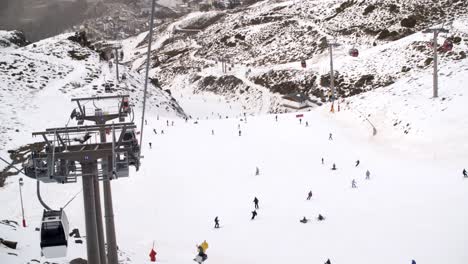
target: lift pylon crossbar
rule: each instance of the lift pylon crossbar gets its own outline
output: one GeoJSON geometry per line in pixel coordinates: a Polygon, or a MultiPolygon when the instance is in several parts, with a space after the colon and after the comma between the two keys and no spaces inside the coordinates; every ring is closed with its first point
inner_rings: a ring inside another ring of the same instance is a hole
{"type": "MultiPolygon", "coordinates": [[[[98,132],[102,130],[103,129],[112,129],[112,124],[107,124],[109,125],[97,125],[83,126],[71,127],[51,128],[44,130],[46,131],[38,132],[33,132],[32,134],[33,136],[44,135],[52,135],[56,133],[68,133],[89,132],[98,132]]],[[[123,129],[124,127],[128,129],[136,128],[136,124],[135,126],[134,123],[117,123],[119,124],[114,124],[114,129],[119,130],[123,129]]]]}
{"type": "Polygon", "coordinates": [[[71,99],[72,102],[83,101],[101,100],[112,99],[118,99],[129,98],[129,95],[117,95],[115,96],[107,96],[91,97],[79,98],[75,98],[71,99]]]}

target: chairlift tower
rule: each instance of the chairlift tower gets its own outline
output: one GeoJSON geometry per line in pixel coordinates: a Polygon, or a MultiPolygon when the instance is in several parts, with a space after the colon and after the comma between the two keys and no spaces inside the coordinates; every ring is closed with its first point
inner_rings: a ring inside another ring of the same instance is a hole
{"type": "MultiPolygon", "coordinates": [[[[120,122],[124,122],[126,117],[131,113],[128,94],[121,96],[92,97],[71,99],[78,104],[79,113],[75,112],[75,116],[79,124],[83,124],[85,120],[93,122],[97,125],[103,125],[107,122],[118,118],[120,122]],[[104,100],[119,100],[118,107],[113,109],[115,110],[105,111],[99,108],[94,109],[94,113],[90,114],[87,113],[83,105],[87,102],[92,101],[101,101],[104,100]]],[[[118,264],[118,257],[116,236],[114,218],[111,186],[110,181],[113,177],[113,175],[107,175],[103,182],[104,205],[105,211],[105,218],[107,250],[107,260],[108,264],[118,264]]],[[[105,172],[109,164],[113,164],[110,156],[101,162],[105,172]]],[[[99,132],[101,142],[106,142],[106,129],[102,128],[99,132]]],[[[102,213],[100,216],[98,211],[98,228],[101,224],[102,229],[102,213]]],[[[99,184],[96,182],[96,197],[99,198],[99,184]]],[[[139,167],[139,161],[135,164],[138,170],[139,167]]],[[[100,205],[96,207],[100,209],[100,205]]],[[[96,201],[99,203],[100,199],[96,201]]],[[[104,249],[104,242],[102,246],[104,249]]]]}
{"type": "Polygon", "coordinates": [[[47,183],[53,182],[62,183],[76,183],[78,177],[82,177],[86,228],[88,264],[105,264],[101,260],[101,256],[105,254],[99,246],[97,207],[98,202],[95,193],[97,180],[108,181],[110,177],[129,177],[129,165],[139,166],[139,154],[140,148],[134,134],[132,140],[128,140],[127,134],[137,127],[132,123],[120,123],[115,125],[101,125],[55,128],[51,128],[41,132],[35,132],[32,136],[42,136],[45,144],[43,148],[31,154],[28,161],[24,164],[25,174],[29,177],[47,183]],[[102,131],[112,131],[112,142],[104,142],[96,136],[102,131]],[[121,132],[117,140],[116,131],[121,132]]]}
{"type": "Polygon", "coordinates": [[[449,30],[442,28],[434,28],[432,29],[428,29],[423,31],[423,33],[433,33],[433,61],[434,65],[433,80],[433,97],[436,98],[438,97],[438,47],[437,42],[439,33],[447,33],[450,31],[449,30]]]}

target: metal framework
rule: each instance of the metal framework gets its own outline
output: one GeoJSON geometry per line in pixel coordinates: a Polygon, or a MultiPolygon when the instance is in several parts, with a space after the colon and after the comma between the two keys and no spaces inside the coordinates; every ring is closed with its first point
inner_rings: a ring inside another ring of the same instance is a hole
{"type": "Polygon", "coordinates": [[[28,161],[23,164],[26,176],[48,183],[52,182],[63,183],[76,183],[78,177],[82,177],[86,228],[88,264],[118,264],[118,258],[114,223],[110,180],[129,176],[129,166],[135,166],[138,171],[140,164],[140,148],[135,131],[136,127],[133,122],[124,123],[126,117],[132,113],[128,95],[113,96],[78,98],[71,100],[77,103],[78,108],[73,110],[71,117],[77,120],[79,126],[71,127],[50,128],[40,132],[35,132],[32,136],[40,136],[44,141],[44,147],[32,153],[28,161]],[[99,181],[103,181],[104,191],[105,213],[107,241],[107,256],[103,228],[99,186],[99,181]],[[94,101],[116,99],[120,102],[117,107],[109,110],[100,108],[95,105],[94,101]],[[91,101],[95,107],[94,111],[86,111],[85,104],[91,101]],[[104,124],[116,118],[123,123],[113,124],[104,124]],[[84,121],[96,122],[96,125],[83,126],[84,121]]]}
{"type": "Polygon", "coordinates": [[[132,123],[122,123],[114,125],[100,125],[73,127],[55,128],[46,129],[46,131],[33,133],[33,136],[42,136],[46,144],[43,150],[38,152],[34,152],[25,167],[25,172],[27,176],[47,183],[51,182],[66,183],[77,183],[77,177],[90,176],[82,170],[82,164],[93,162],[97,162],[98,166],[97,176],[99,180],[107,180],[120,177],[129,177],[128,170],[129,165],[134,165],[138,170],[140,165],[139,158],[140,146],[136,140],[134,130],[137,127],[132,123]],[[112,131],[112,142],[101,142],[96,135],[103,129],[108,131],[112,131]],[[107,163],[108,156],[113,158],[112,176],[105,172],[102,164],[104,159],[107,163]],[[115,137],[116,131],[120,131],[119,137],[115,137]]]}
{"type": "Polygon", "coordinates": [[[72,102],[76,102],[78,106],[78,113],[76,109],[72,112],[71,117],[77,119],[78,125],[82,125],[85,121],[89,121],[94,122],[97,124],[103,124],[111,120],[118,118],[120,122],[124,122],[126,117],[130,114],[131,110],[129,99],[129,95],[119,95],[115,96],[93,97],[82,98],[78,98],[72,99],[72,102]],[[99,108],[95,109],[94,113],[87,113],[84,104],[89,101],[97,101],[108,100],[110,99],[119,99],[119,104],[116,109],[112,109],[105,111],[99,108]]]}

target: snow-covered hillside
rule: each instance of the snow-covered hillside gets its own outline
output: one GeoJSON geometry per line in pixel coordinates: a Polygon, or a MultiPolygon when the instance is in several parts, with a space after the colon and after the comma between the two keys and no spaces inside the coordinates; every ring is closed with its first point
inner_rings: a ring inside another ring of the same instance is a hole
{"type": "MultiPolygon", "coordinates": [[[[153,243],[160,263],[175,264],[193,263],[197,245],[205,240],[209,243],[207,263],[279,264],[290,263],[323,263],[329,258],[332,264],[409,264],[413,259],[419,264],[468,264],[468,180],[461,171],[468,168],[468,127],[466,82],[468,74],[468,25],[466,1],[329,0],[299,1],[265,0],[254,5],[229,11],[195,12],[174,21],[166,21],[156,27],[152,53],[151,81],[161,83],[162,88],[150,87],[142,150],[142,166],[138,172],[132,170],[129,177],[112,181],[114,208],[120,264],[146,263],[153,243]],[[432,65],[429,35],[422,34],[422,29],[442,26],[451,32],[440,35],[439,46],[447,39],[453,40],[453,51],[440,52],[438,99],[432,97],[432,65]],[[334,51],[337,91],[340,97],[331,114],[327,96],[329,60],[324,36],[341,43],[334,51]],[[317,106],[295,113],[282,106],[282,95],[300,91],[317,100],[317,106]],[[251,220],[254,196],[260,200],[257,219],[251,220]],[[350,57],[347,50],[354,46],[360,50],[359,58],[350,57]],[[230,59],[224,73],[220,59],[230,59]],[[218,215],[221,229],[212,228],[218,215]],[[300,59],[306,59],[307,68],[301,68],[300,59]],[[311,221],[305,224],[299,222],[304,216],[311,221]],[[310,190],[313,194],[311,201],[305,199],[310,190]],[[325,221],[316,221],[319,214],[325,217],[325,221]],[[258,166],[261,175],[254,175],[258,166]]],[[[20,147],[42,139],[31,137],[31,132],[75,123],[68,118],[76,106],[69,101],[72,97],[103,95],[106,82],[112,87],[112,94],[130,94],[137,119],[141,114],[141,104],[148,36],[144,33],[120,42],[125,54],[120,70],[128,78],[118,83],[115,77],[115,69],[100,61],[97,53],[68,39],[72,34],[65,34],[23,47],[0,47],[0,156],[19,162],[26,151],[20,147]]],[[[0,245],[0,264],[47,263],[68,264],[73,259],[86,257],[86,238],[81,243],[70,237],[67,258],[49,260],[40,256],[39,231],[42,209],[36,197],[36,182],[24,177],[23,194],[27,229],[2,219],[21,222],[18,176],[9,176],[0,190],[0,238],[19,242],[16,251],[0,245]]],[[[59,208],[77,194],[76,198],[66,207],[71,229],[76,228],[86,237],[80,179],[76,184],[41,184],[43,199],[54,208],[59,208]]],[[[0,186],[5,175],[16,173],[10,168],[0,173],[0,186]]]]}
{"type": "MultiPolygon", "coordinates": [[[[467,262],[468,231],[467,226],[468,179],[462,179],[461,170],[465,156],[439,156],[437,151],[449,145],[466,153],[466,145],[454,145],[466,139],[467,133],[446,137],[444,142],[433,142],[430,148],[418,148],[407,142],[412,151],[392,147],[399,139],[383,140],[378,133],[374,138],[365,126],[354,119],[350,109],[330,114],[327,106],[305,113],[301,123],[293,114],[278,115],[278,121],[271,115],[243,118],[239,109],[229,110],[228,105],[206,95],[204,105],[218,112],[225,111],[231,118],[220,120],[216,117],[194,123],[176,119],[174,126],[166,126],[166,120],[149,114],[146,130],[158,129],[158,134],[146,133],[143,149],[145,158],[141,170],[129,178],[113,181],[114,202],[118,240],[122,263],[144,263],[148,261],[148,254],[154,241],[159,263],[191,263],[196,251],[195,245],[206,239],[209,244],[207,263],[324,263],[329,257],[333,263],[365,264],[376,263],[409,263],[413,258],[419,263],[439,264],[443,262],[462,264],[467,262]],[[260,203],[257,219],[250,220],[254,197],[259,197],[260,203]],[[218,215],[222,228],[214,229],[213,219],[218,215]],[[311,189],[314,194],[309,202],[305,197],[311,189]],[[311,219],[309,223],[303,224],[298,221],[304,217],[311,219]],[[326,219],[322,223],[315,219],[321,213],[326,219]],[[370,180],[364,179],[367,169],[371,172],[370,180]],[[353,178],[357,183],[357,188],[350,188],[353,178]],[[255,176],[255,167],[260,168],[260,176],[255,176]],[[332,164],[336,164],[337,170],[331,171],[332,164]],[[333,133],[333,140],[328,140],[329,133],[333,133]],[[355,167],[355,160],[360,160],[360,165],[355,167]],[[152,141],[152,150],[147,146],[152,141]]],[[[24,188],[27,229],[0,224],[0,232],[7,239],[19,242],[17,251],[0,247],[0,260],[4,263],[27,263],[36,258],[41,264],[47,261],[39,256],[39,234],[33,228],[38,227],[42,211],[35,197],[35,182],[27,178],[24,188]]],[[[17,178],[10,178],[0,193],[1,204],[0,219],[21,220],[17,178]]],[[[45,200],[57,208],[81,190],[79,185],[63,185],[49,184],[42,187],[45,200]]],[[[66,208],[72,228],[79,228],[84,233],[82,198],[81,194],[66,208]]],[[[85,256],[85,245],[70,241],[68,259],[54,259],[54,263],[66,263],[72,259],[85,256]]],[[[413,99],[424,105],[423,111],[431,108],[428,97],[414,95],[413,99]]],[[[457,117],[466,120],[458,104],[453,104],[459,109],[457,117]]],[[[418,116],[414,114],[412,122],[420,121],[418,116]]],[[[38,129],[45,125],[36,122],[38,129]]],[[[185,96],[187,105],[192,101],[185,96]]],[[[435,130],[439,124],[433,123],[435,130]]]]}
{"type": "MultiPolygon", "coordinates": [[[[455,44],[452,51],[440,53],[442,65],[466,59],[468,36],[464,24],[467,18],[468,9],[465,2],[448,0],[431,3],[424,1],[359,1],[355,0],[313,1],[276,1],[270,0],[229,12],[213,11],[192,13],[173,22],[158,26],[153,46],[153,76],[174,93],[182,89],[197,91],[209,85],[212,92],[245,101],[246,111],[284,112],[279,99],[282,95],[299,92],[305,93],[316,101],[326,102],[329,98],[329,64],[328,41],[339,43],[334,52],[336,84],[340,96],[346,97],[387,86],[401,79],[429,71],[432,61],[430,43],[432,35],[420,33],[426,28],[445,26],[451,33],[440,35],[440,46],[447,38],[455,44]],[[350,48],[357,48],[361,54],[357,59],[347,55],[350,48]],[[267,109],[258,106],[268,97],[271,103],[267,109]],[[228,61],[227,73],[221,71],[221,60],[228,61]],[[307,69],[301,68],[300,60],[306,60],[307,69]]],[[[140,68],[146,53],[147,40],[143,34],[134,40],[133,49],[129,46],[134,68],[140,68]]]]}
{"type": "MultiPolygon", "coordinates": [[[[30,133],[37,128],[35,122],[30,122],[32,118],[38,118],[56,125],[65,125],[68,121],[53,115],[55,111],[65,105],[73,106],[70,100],[74,97],[85,97],[109,94],[104,92],[104,84],[108,82],[112,89],[112,94],[130,94],[133,98],[133,103],[139,105],[144,83],[143,76],[126,68],[126,66],[120,65],[120,76],[124,73],[128,78],[118,83],[115,76],[115,68],[109,68],[107,63],[100,62],[98,54],[88,48],[67,39],[72,34],[66,34],[38,42],[22,48],[14,49],[10,48],[0,49],[0,105],[0,133],[4,136],[0,137],[0,145],[3,151],[17,145],[16,143],[11,144],[15,133],[19,133],[23,137],[29,137],[30,133]],[[38,109],[50,109],[50,112],[38,112],[38,109]]],[[[150,105],[164,113],[167,112],[176,115],[184,115],[183,111],[168,93],[150,85],[148,97],[150,105]]],[[[58,113],[62,118],[64,113],[58,113]]]]}

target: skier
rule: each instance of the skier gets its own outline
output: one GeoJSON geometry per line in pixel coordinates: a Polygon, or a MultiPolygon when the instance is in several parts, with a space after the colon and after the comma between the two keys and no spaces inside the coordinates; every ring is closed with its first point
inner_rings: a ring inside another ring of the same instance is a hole
{"type": "Polygon", "coordinates": [[[370,180],[370,172],[368,169],[366,172],[366,178],[364,179],[369,180],[370,180]]]}
{"type": "Polygon", "coordinates": [[[260,168],[256,167],[256,171],[255,175],[258,176],[259,174],[259,169],[260,168]]]}
{"type": "Polygon", "coordinates": [[[278,120],[278,116],[276,114],[275,119],[277,123],[278,120]]]}
{"type": "Polygon", "coordinates": [[[255,209],[253,212],[252,210],[252,215],[251,220],[254,220],[257,215],[257,213],[255,209]]]}
{"type": "Polygon", "coordinates": [[[357,160],[356,163],[355,167],[359,166],[360,162],[361,161],[357,160]]]}
{"type": "Polygon", "coordinates": [[[300,124],[302,124],[302,119],[299,119],[300,124]]]}
{"type": "Polygon", "coordinates": [[[152,143],[150,141],[149,144],[150,149],[152,149],[152,143]]]}
{"type": "Polygon", "coordinates": [[[333,140],[333,138],[332,133],[329,133],[329,140],[333,140]]]}
{"type": "Polygon", "coordinates": [[[158,134],[157,133],[156,129],[153,129],[154,134],[158,134]]]}
{"type": "Polygon", "coordinates": [[[309,191],[308,195],[307,200],[310,200],[312,197],[312,191],[309,191]]]}
{"type": "Polygon", "coordinates": [[[255,206],[255,209],[259,209],[259,204],[258,206],[259,201],[257,197],[255,197],[253,201],[255,206]]]}
{"type": "Polygon", "coordinates": [[[214,130],[212,130],[211,134],[214,135],[214,130]]]}
{"type": "Polygon", "coordinates": [[[414,260],[412,260],[411,264],[416,264],[416,261],[414,260]]]}
{"type": "Polygon", "coordinates": [[[219,220],[217,215],[214,220],[215,224],[214,228],[219,228],[220,227],[219,224],[219,220]]]}
{"type": "Polygon", "coordinates": [[[337,170],[335,163],[333,163],[333,165],[331,169],[332,170],[337,170]]]}
{"type": "Polygon", "coordinates": [[[320,214],[319,214],[317,218],[318,221],[322,221],[326,219],[320,214]]]}
{"type": "MultiPolygon", "coordinates": [[[[238,128],[240,131],[240,124],[238,124],[238,128]]],[[[242,120],[241,119],[241,121],[242,121],[242,120]]]]}
{"type": "Polygon", "coordinates": [[[241,130],[239,130],[239,136],[241,136],[241,130]]]}
{"type": "Polygon", "coordinates": [[[309,125],[307,120],[306,123],[306,127],[310,126],[309,125]]]}
{"type": "Polygon", "coordinates": [[[463,176],[466,178],[468,178],[468,175],[466,169],[463,169],[463,176]]]}
{"type": "Polygon", "coordinates": [[[355,179],[353,179],[352,182],[352,188],[357,188],[355,179]]]}
{"type": "Polygon", "coordinates": [[[145,118],[145,125],[147,125],[147,120],[145,118]]]}
{"type": "Polygon", "coordinates": [[[166,123],[167,125],[168,127],[169,125],[169,121],[168,119],[166,123]]]}
{"type": "Polygon", "coordinates": [[[322,156],[321,160],[323,166],[324,163],[324,158],[322,156]]]}
{"type": "Polygon", "coordinates": [[[171,126],[174,126],[174,121],[172,121],[171,126]]]}
{"type": "Polygon", "coordinates": [[[304,216],[303,219],[300,220],[300,222],[305,224],[306,223],[310,220],[308,219],[304,216]]]}
{"type": "Polygon", "coordinates": [[[325,263],[326,264],[331,264],[331,262],[329,258],[325,263]]]}
{"type": "Polygon", "coordinates": [[[161,134],[164,134],[164,130],[161,130],[161,134]]]}

